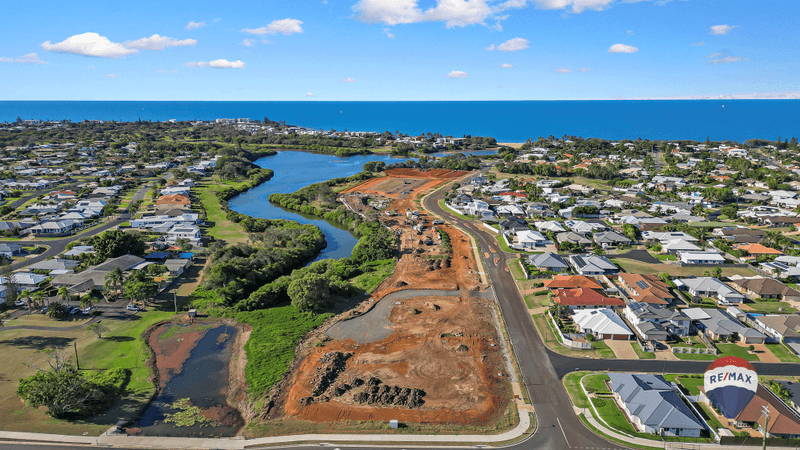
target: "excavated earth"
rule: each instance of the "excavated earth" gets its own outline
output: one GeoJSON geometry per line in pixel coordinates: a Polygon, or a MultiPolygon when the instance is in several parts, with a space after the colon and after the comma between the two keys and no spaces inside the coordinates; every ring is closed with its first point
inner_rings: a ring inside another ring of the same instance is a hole
{"type": "Polygon", "coordinates": [[[492,302],[478,279],[473,251],[468,237],[448,225],[437,225],[450,236],[452,254],[446,254],[433,231],[435,217],[427,217],[415,200],[443,182],[462,177],[465,172],[392,169],[382,178],[369,180],[347,191],[391,198],[387,209],[397,211],[397,216],[380,215],[382,222],[401,233],[401,256],[394,273],[362,304],[337,318],[332,325],[347,336],[348,327],[358,327],[360,333],[373,319],[391,330],[358,339],[332,340],[325,333],[328,327],[315,331],[302,345],[277,402],[283,415],[317,422],[398,420],[418,423],[485,425],[492,423],[504,413],[512,397],[492,312],[492,302]],[[405,214],[406,209],[419,212],[426,225],[421,234],[412,229],[405,214]],[[400,192],[392,178],[416,180],[403,185],[418,186],[405,194],[400,192]],[[382,301],[392,302],[389,306],[375,307],[382,301]],[[324,346],[310,344],[327,340],[324,346]],[[388,187],[386,191],[377,190],[382,185],[388,187]],[[424,244],[429,238],[434,244],[424,244]]]}

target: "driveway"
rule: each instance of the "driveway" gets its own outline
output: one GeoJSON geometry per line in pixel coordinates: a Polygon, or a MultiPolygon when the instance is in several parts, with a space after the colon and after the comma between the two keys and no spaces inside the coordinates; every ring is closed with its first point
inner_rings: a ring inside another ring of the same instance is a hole
{"type": "Polygon", "coordinates": [[[639,345],[634,343],[631,341],[609,340],[604,340],[605,344],[614,352],[616,359],[639,359],[637,355],[632,346],[633,345],[639,345]]]}

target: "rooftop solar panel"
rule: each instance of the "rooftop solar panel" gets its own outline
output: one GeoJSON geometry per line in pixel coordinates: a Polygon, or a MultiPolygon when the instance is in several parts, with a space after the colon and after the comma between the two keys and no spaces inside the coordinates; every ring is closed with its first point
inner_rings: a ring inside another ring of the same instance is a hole
{"type": "Polygon", "coordinates": [[[650,286],[647,282],[643,281],[638,281],[635,283],[639,288],[643,289],[647,289],[651,287],[650,286]]]}

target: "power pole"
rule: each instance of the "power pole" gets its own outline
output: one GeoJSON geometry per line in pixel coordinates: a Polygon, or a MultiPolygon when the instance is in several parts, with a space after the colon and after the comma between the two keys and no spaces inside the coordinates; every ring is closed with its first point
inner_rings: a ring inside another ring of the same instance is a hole
{"type": "Polygon", "coordinates": [[[79,360],[78,357],[77,346],[75,341],[73,341],[73,345],[76,359],[76,364],[77,370],[80,370],[79,360]]]}
{"type": "Polygon", "coordinates": [[[770,412],[769,405],[763,405],[761,409],[765,417],[763,432],[763,439],[762,450],[766,450],[766,446],[768,430],[768,425],[770,416],[770,412]]]}
{"type": "Polygon", "coordinates": [[[175,314],[179,313],[178,312],[177,303],[177,297],[176,293],[177,289],[173,291],[173,295],[174,303],[175,314]]]}

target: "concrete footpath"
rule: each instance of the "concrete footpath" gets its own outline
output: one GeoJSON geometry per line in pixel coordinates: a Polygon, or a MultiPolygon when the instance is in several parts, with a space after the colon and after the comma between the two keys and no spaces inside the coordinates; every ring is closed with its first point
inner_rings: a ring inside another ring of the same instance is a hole
{"type": "MultiPolygon", "coordinates": [[[[0,431],[0,440],[27,442],[101,446],[123,448],[130,447],[163,449],[245,449],[261,446],[306,443],[385,443],[422,444],[426,443],[439,444],[458,444],[471,446],[481,444],[501,443],[535,434],[535,429],[530,434],[532,406],[525,404],[521,399],[515,399],[520,421],[515,428],[503,433],[491,435],[422,435],[398,433],[394,434],[309,434],[246,439],[237,437],[229,438],[195,438],[128,436],[115,433],[109,431],[99,436],[78,436],[20,432],[0,431]]],[[[519,394],[519,387],[517,383],[512,384],[515,394],[519,394]]]]}

